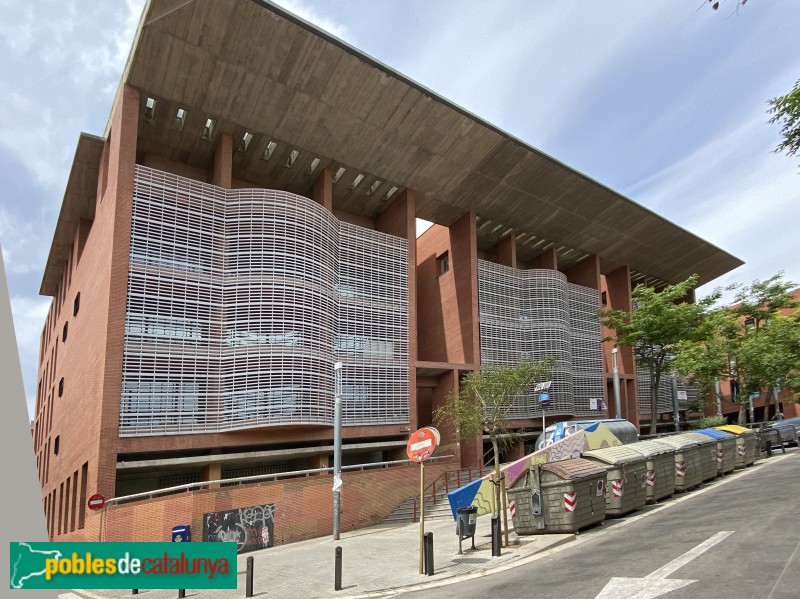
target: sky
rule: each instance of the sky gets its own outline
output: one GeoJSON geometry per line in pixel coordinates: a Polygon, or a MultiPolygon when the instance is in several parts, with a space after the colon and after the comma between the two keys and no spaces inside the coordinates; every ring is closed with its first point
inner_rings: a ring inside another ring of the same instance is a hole
{"type": "MultiPolygon", "coordinates": [[[[718,286],[767,278],[780,271],[800,286],[800,159],[772,152],[780,140],[780,126],[768,124],[767,99],[788,92],[800,77],[800,4],[794,0],[751,1],[738,10],[734,0],[724,0],[716,13],[702,0],[590,2],[586,0],[538,1],[414,0],[280,0],[281,5],[487,121],[745,261],[745,265],[698,290],[701,296],[718,286]]],[[[29,411],[33,414],[40,334],[51,298],[37,295],[79,133],[102,135],[144,0],[89,1],[85,0],[0,0],[0,236],[29,411]]]]}

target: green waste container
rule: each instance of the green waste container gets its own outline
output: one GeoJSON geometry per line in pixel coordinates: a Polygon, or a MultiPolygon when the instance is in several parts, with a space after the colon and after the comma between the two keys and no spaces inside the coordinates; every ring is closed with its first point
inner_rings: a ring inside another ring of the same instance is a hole
{"type": "Polygon", "coordinates": [[[590,461],[576,458],[535,466],[512,488],[507,491],[515,533],[521,535],[576,532],[586,527],[603,522],[606,515],[605,489],[606,469],[590,461]]]}
{"type": "Polygon", "coordinates": [[[647,461],[647,472],[646,495],[648,503],[654,503],[666,497],[673,495],[675,491],[675,467],[674,448],[654,441],[647,440],[625,445],[625,446],[644,455],[647,461]]]}
{"type": "Polygon", "coordinates": [[[682,438],[697,444],[700,450],[700,457],[702,473],[702,481],[707,481],[712,480],[718,476],[719,472],[719,466],[716,440],[706,435],[695,432],[687,432],[674,435],[675,437],[682,438]]]}
{"type": "Polygon", "coordinates": [[[747,428],[736,425],[725,425],[714,428],[719,430],[731,433],[737,436],[737,452],[735,468],[744,468],[750,466],[755,462],[757,450],[757,440],[755,431],[747,428]]]}
{"type": "Polygon", "coordinates": [[[605,465],[608,469],[606,491],[606,514],[610,516],[618,516],[643,507],[647,501],[647,476],[648,470],[646,457],[642,454],[625,445],[586,451],[582,457],[588,460],[605,465]]]}
{"type": "Polygon", "coordinates": [[[674,450],[675,474],[675,492],[682,492],[687,491],[701,484],[703,475],[700,457],[700,450],[697,444],[686,439],[680,439],[675,436],[660,437],[653,441],[670,447],[674,450]]]}
{"type": "Polygon", "coordinates": [[[694,431],[700,434],[706,435],[716,440],[717,446],[717,455],[718,473],[721,475],[732,472],[735,468],[737,449],[737,443],[736,436],[730,433],[712,428],[707,428],[694,431]]]}

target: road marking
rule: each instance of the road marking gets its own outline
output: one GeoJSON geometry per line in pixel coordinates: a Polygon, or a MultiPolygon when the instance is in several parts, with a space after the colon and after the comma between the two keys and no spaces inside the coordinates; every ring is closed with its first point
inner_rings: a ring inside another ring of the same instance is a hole
{"type": "Polygon", "coordinates": [[[686,579],[667,579],[667,577],[731,535],[735,531],[720,531],[705,541],[643,578],[631,578],[613,577],[595,599],[652,599],[688,585],[697,581],[686,579]]]}

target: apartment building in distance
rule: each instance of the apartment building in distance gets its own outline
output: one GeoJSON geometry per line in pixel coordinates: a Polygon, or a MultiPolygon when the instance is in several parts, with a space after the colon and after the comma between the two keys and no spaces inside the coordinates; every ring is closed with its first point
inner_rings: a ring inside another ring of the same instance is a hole
{"type": "MultiPolygon", "coordinates": [[[[116,499],[182,484],[328,467],[332,463],[334,364],[341,362],[345,465],[403,460],[409,432],[426,425],[463,373],[487,364],[510,364],[523,357],[556,356],[546,420],[613,415],[610,345],[594,315],[601,306],[629,309],[632,285],[665,285],[699,272],[703,284],[740,265],[741,261],[492,125],[268,1],[148,1],[104,133],[80,136],[40,289],[53,299],[42,334],[33,436],[50,536],[57,539],[164,540],[170,523],[200,527],[203,513],[271,501],[284,521],[285,540],[317,534],[331,523],[308,515],[330,511],[330,477],[231,488],[214,484],[195,492],[149,497],[109,507],[103,530],[85,502],[94,492],[116,499]],[[416,218],[436,223],[416,239],[416,218]]],[[[377,521],[414,490],[417,470],[400,467],[346,474],[345,525],[377,521]],[[368,502],[365,489],[382,489],[382,500],[368,502]]],[[[485,450],[479,438],[458,443],[453,431],[443,431],[442,465],[432,465],[432,474],[479,463],[485,450]]],[[[620,350],[622,416],[638,423],[637,377],[631,353],[620,350]]],[[[540,431],[543,413],[532,395],[514,405],[514,424],[521,429],[540,431]]]]}

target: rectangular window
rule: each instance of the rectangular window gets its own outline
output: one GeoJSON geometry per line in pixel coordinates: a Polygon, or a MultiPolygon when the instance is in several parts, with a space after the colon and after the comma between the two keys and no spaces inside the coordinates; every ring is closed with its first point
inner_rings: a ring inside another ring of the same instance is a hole
{"type": "Polygon", "coordinates": [[[445,252],[437,257],[437,276],[440,276],[449,271],[449,252],[445,252]]]}
{"type": "Polygon", "coordinates": [[[67,534],[69,525],[70,515],[70,500],[72,495],[71,490],[71,477],[67,477],[65,484],[64,516],[63,532],[67,534]]]}
{"type": "Polygon", "coordinates": [[[72,495],[71,499],[70,522],[70,531],[74,531],[76,523],[76,515],[77,507],[76,507],[78,491],[77,487],[78,485],[78,472],[77,470],[73,472],[72,481],[72,495]]]}
{"type": "Polygon", "coordinates": [[[58,535],[62,535],[62,528],[64,500],[64,483],[61,483],[57,489],[58,493],[58,509],[56,529],[58,535]]]}
{"type": "Polygon", "coordinates": [[[88,462],[82,465],[80,479],[80,494],[78,506],[79,511],[78,514],[78,528],[83,530],[85,523],[85,509],[87,498],[86,499],[87,488],[88,466],[88,462]]]}

